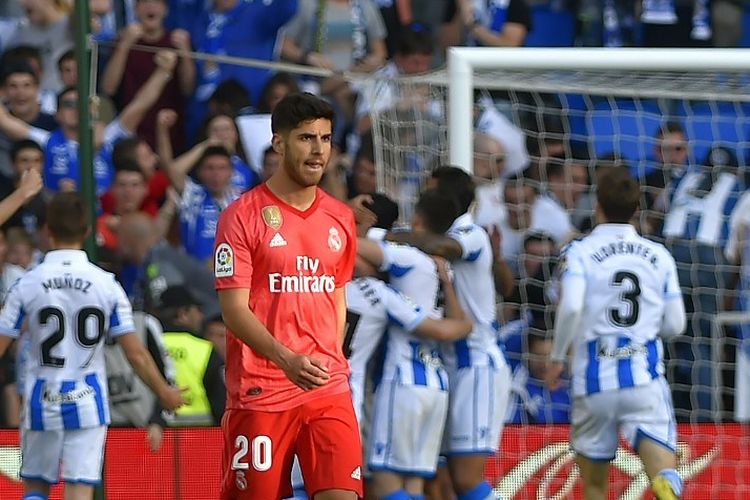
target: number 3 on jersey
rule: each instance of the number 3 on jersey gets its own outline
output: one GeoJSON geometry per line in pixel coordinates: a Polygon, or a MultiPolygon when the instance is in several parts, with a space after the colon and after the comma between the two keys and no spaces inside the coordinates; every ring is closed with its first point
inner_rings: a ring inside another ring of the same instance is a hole
{"type": "Polygon", "coordinates": [[[632,327],[638,320],[640,309],[640,305],[638,300],[641,293],[640,281],[637,275],[628,271],[617,271],[609,284],[613,287],[621,289],[620,296],[620,301],[625,303],[627,310],[627,314],[623,315],[619,307],[613,307],[608,310],[608,317],[611,323],[619,327],[632,327]]]}
{"type": "Polygon", "coordinates": [[[251,460],[253,469],[260,472],[268,471],[272,465],[272,443],[270,437],[265,435],[261,435],[254,437],[251,442],[245,435],[238,435],[235,439],[235,445],[236,451],[233,457],[231,466],[233,470],[249,470],[250,464],[241,460],[251,451],[251,460]]]}

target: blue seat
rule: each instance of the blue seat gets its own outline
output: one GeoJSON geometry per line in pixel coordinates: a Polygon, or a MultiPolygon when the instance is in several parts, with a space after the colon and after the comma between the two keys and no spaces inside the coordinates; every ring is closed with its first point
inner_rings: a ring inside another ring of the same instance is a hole
{"type": "Polygon", "coordinates": [[[740,163],[745,163],[746,156],[745,152],[748,147],[747,140],[750,135],[750,107],[744,104],[725,102],[701,103],[693,104],[683,101],[678,105],[677,112],[684,127],[691,147],[691,163],[700,164],[704,161],[712,145],[716,143],[720,143],[735,150],[740,163]]]}
{"type": "Polygon", "coordinates": [[[536,5],[531,8],[532,25],[532,29],[527,35],[525,42],[525,46],[530,47],[572,47],[575,39],[575,19],[573,13],[567,10],[563,10],[552,9],[547,5],[536,5]]]}
{"type": "Polygon", "coordinates": [[[598,101],[592,110],[587,113],[586,126],[594,152],[598,157],[612,152],[628,161],[634,174],[644,175],[648,160],[652,160],[655,142],[655,136],[663,120],[662,114],[657,104],[652,101],[635,101],[628,99],[618,99],[613,102],[606,100],[598,101]]]}

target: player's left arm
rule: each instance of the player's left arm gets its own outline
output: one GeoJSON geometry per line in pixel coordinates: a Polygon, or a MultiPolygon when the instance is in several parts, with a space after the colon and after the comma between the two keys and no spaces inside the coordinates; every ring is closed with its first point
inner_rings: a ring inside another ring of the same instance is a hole
{"type": "Polygon", "coordinates": [[[448,236],[431,234],[417,234],[410,232],[387,232],[385,239],[393,242],[412,245],[418,248],[429,255],[436,255],[451,260],[461,259],[463,253],[463,249],[460,243],[456,240],[448,236]]]}
{"type": "Polygon", "coordinates": [[[675,260],[667,253],[667,260],[669,267],[666,279],[666,284],[664,288],[664,301],[665,305],[659,335],[665,338],[672,337],[683,333],[686,327],[687,323],[685,307],[679,283],[675,260]]]}
{"type": "Polygon", "coordinates": [[[334,290],[334,299],[336,311],[337,323],[337,335],[340,346],[343,346],[345,338],[346,322],[347,311],[346,306],[346,296],[344,287],[339,287],[334,290]]]}

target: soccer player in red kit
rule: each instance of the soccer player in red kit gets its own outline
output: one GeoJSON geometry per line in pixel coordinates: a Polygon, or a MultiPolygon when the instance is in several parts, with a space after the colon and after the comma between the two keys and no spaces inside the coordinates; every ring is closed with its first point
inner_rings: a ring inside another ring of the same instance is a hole
{"type": "Polygon", "coordinates": [[[344,286],[351,278],[356,257],[356,230],[352,210],[317,187],[331,154],[333,109],[326,103],[311,94],[291,94],[278,103],[272,115],[273,149],[281,155],[282,167],[265,183],[249,191],[223,211],[218,224],[214,259],[216,282],[223,316],[228,329],[226,369],[227,407],[222,423],[224,438],[222,499],[277,500],[291,495],[290,473],[295,453],[299,458],[308,495],[315,500],[353,500],[362,496],[362,450],[348,382],[349,368],[342,350],[346,313],[344,286]]]}

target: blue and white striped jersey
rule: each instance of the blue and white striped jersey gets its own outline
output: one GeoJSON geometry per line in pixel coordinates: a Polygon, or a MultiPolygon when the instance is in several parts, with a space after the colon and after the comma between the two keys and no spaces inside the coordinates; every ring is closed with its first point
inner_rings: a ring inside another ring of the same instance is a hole
{"type": "Polygon", "coordinates": [[[387,330],[390,325],[398,326],[411,333],[426,317],[426,313],[408,298],[379,279],[369,277],[355,278],[346,285],[347,315],[347,324],[344,349],[349,360],[351,372],[350,379],[355,409],[358,419],[362,418],[367,366],[387,330]]]}
{"type": "Polygon", "coordinates": [[[443,349],[446,365],[451,370],[474,366],[502,365],[506,362],[497,342],[498,323],[496,313],[496,298],[493,269],[493,255],[489,237],[484,229],[474,223],[471,215],[466,213],[456,219],[446,235],[461,244],[463,251],[461,259],[450,261],[454,274],[454,284],[458,298],[462,307],[469,315],[473,323],[473,330],[467,338],[452,343],[443,349]]]}
{"type": "MultiPolygon", "coordinates": [[[[440,354],[439,343],[434,340],[424,338],[412,333],[407,325],[397,325],[389,328],[383,372],[383,379],[392,380],[396,378],[404,385],[420,385],[447,390],[447,380],[440,354]]],[[[389,273],[391,286],[408,297],[429,317],[438,318],[437,305],[439,282],[436,265],[432,258],[414,247],[406,245],[384,242],[382,246],[384,261],[380,271],[389,273]]]]}
{"type": "Polygon", "coordinates": [[[17,338],[26,323],[29,346],[24,368],[24,394],[23,427],[33,430],[79,429],[109,424],[110,419],[104,353],[104,335],[117,336],[134,331],[131,307],[123,290],[111,274],[90,263],[85,252],[78,250],[56,250],[48,253],[41,264],[24,275],[11,289],[0,317],[0,334],[17,338]]]}
{"type": "Polygon", "coordinates": [[[573,341],[572,386],[574,396],[586,395],[609,390],[622,389],[646,384],[664,373],[662,343],[658,335],[661,330],[667,300],[682,300],[674,258],[663,246],[640,236],[630,224],[600,224],[587,236],[571,243],[564,249],[560,263],[563,294],[569,277],[582,277],[585,284],[584,307],[580,322],[581,331],[576,333],[573,341]]]}

